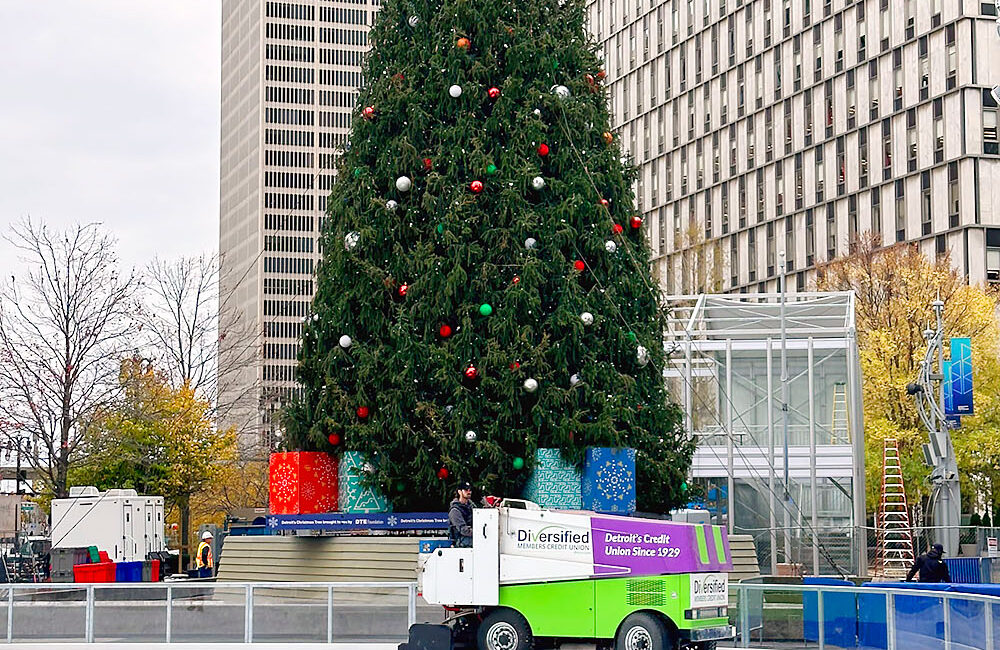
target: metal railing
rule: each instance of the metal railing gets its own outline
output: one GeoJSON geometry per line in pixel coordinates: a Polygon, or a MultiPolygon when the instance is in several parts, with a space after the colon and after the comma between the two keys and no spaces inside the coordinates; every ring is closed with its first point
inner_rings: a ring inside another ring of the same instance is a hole
{"type": "Polygon", "coordinates": [[[417,598],[417,582],[165,582],[161,583],[41,584],[11,584],[0,586],[0,611],[6,606],[6,616],[0,615],[0,637],[8,642],[82,642],[125,641],[159,643],[202,641],[254,643],[263,641],[302,642],[394,642],[406,639],[408,627],[417,621],[418,606],[440,617],[440,608],[433,608],[417,598]]]}
{"type": "Polygon", "coordinates": [[[882,648],[886,650],[900,650],[904,648],[941,648],[948,650],[971,648],[995,650],[995,617],[1000,617],[1000,596],[921,589],[785,584],[734,583],[730,585],[732,622],[737,630],[736,645],[743,648],[759,647],[774,648],[882,648]],[[807,596],[815,599],[806,604],[807,596]]]}

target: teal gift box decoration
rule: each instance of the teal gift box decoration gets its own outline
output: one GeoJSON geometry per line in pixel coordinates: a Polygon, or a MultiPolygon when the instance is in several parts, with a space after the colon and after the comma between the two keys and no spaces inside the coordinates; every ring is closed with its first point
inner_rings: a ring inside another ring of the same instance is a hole
{"type": "Polygon", "coordinates": [[[524,497],[545,508],[569,510],[578,510],[582,508],[581,473],[578,467],[566,461],[558,449],[548,448],[536,449],[534,469],[524,488],[524,497]]]}
{"type": "Polygon", "coordinates": [[[353,451],[347,451],[341,455],[339,469],[339,511],[345,513],[383,513],[393,511],[387,500],[378,490],[362,485],[362,479],[367,461],[361,452],[353,451]]]}

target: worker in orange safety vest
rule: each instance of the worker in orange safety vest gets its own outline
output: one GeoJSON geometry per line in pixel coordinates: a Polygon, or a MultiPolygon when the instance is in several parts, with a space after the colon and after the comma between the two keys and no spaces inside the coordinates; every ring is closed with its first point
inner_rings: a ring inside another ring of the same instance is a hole
{"type": "Polygon", "coordinates": [[[210,531],[205,531],[202,535],[201,542],[197,550],[196,565],[199,570],[200,577],[210,577],[213,575],[214,563],[212,542],[214,537],[210,531]]]}

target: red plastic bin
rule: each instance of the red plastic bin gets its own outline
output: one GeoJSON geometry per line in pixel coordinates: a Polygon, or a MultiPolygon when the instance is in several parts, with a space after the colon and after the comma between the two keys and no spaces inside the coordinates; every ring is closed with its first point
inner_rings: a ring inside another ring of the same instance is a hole
{"type": "Polygon", "coordinates": [[[159,582],[160,578],[160,561],[154,558],[151,562],[151,582],[159,582]]]}
{"type": "Polygon", "coordinates": [[[112,583],[116,582],[116,563],[108,562],[97,563],[74,565],[73,570],[75,583],[112,583]]]}

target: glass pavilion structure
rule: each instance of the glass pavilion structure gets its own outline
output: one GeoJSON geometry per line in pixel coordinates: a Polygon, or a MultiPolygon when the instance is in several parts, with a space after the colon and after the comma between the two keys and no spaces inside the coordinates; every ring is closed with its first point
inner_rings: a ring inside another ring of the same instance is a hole
{"type": "Polygon", "coordinates": [[[685,410],[687,428],[699,441],[692,464],[692,500],[710,509],[716,522],[727,526],[730,533],[753,535],[762,573],[778,574],[784,564],[800,565],[806,575],[864,574],[868,570],[865,527],[864,445],[860,372],[854,322],[854,294],[850,292],[823,293],[739,294],[669,296],[670,319],[665,343],[670,354],[664,374],[674,396],[685,410]]]}

